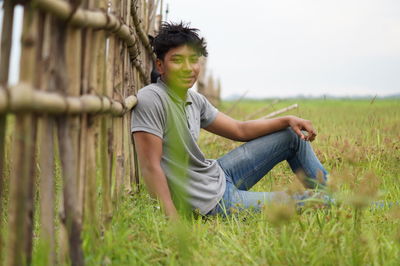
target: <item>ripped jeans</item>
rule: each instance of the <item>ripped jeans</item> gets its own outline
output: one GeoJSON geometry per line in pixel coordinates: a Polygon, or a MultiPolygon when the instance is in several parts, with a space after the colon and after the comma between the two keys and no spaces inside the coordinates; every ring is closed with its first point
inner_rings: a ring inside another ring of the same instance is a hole
{"type": "Polygon", "coordinates": [[[302,171],[306,177],[305,184],[307,188],[315,188],[318,183],[318,187],[325,187],[328,174],[316,156],[309,142],[303,140],[295,134],[292,129],[288,128],[283,130],[257,138],[242,145],[217,160],[224,172],[226,177],[226,188],[223,196],[219,203],[208,213],[209,215],[222,214],[228,214],[234,209],[249,209],[260,210],[265,203],[274,202],[281,202],[285,200],[294,200],[298,202],[309,197],[310,193],[305,192],[301,194],[290,195],[285,192],[254,192],[248,191],[276,165],[282,161],[286,160],[289,164],[293,172],[302,171]]]}

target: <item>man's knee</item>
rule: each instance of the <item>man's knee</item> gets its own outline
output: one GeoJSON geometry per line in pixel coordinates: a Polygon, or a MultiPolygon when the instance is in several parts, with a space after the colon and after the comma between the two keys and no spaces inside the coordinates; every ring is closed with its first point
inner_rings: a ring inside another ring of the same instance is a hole
{"type": "Polygon", "coordinates": [[[299,140],[300,140],[300,138],[294,131],[291,127],[288,127],[284,129],[278,132],[280,132],[284,135],[285,139],[286,139],[290,142],[295,141],[295,142],[299,140]]]}
{"type": "Polygon", "coordinates": [[[280,147],[285,146],[289,146],[290,149],[296,150],[299,148],[300,138],[290,127],[274,132],[259,138],[257,141],[259,143],[256,145],[263,145],[264,143],[267,145],[271,145],[269,144],[274,143],[280,146],[280,147]]]}
{"type": "Polygon", "coordinates": [[[293,150],[298,150],[301,139],[294,131],[291,127],[287,127],[287,128],[282,130],[283,134],[284,134],[286,139],[290,146],[290,148],[295,149],[293,150]]]}

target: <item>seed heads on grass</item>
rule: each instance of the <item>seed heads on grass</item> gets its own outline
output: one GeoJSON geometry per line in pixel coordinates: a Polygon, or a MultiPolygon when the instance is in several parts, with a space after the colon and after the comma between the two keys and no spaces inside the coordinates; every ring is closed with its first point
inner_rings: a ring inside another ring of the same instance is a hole
{"type": "Polygon", "coordinates": [[[292,183],[287,187],[286,191],[289,195],[302,194],[303,194],[305,190],[304,186],[301,181],[300,182],[298,178],[294,178],[292,183]]]}
{"type": "Polygon", "coordinates": [[[296,215],[295,204],[294,202],[289,202],[285,201],[287,202],[277,202],[266,204],[263,207],[263,212],[264,212],[267,219],[273,226],[279,227],[285,224],[288,224],[294,217],[296,215]]]}
{"type": "Polygon", "coordinates": [[[394,220],[400,220],[400,206],[395,206],[387,213],[387,217],[394,220]]]}
{"type": "Polygon", "coordinates": [[[346,201],[348,203],[356,208],[363,208],[367,206],[377,197],[379,188],[379,180],[375,174],[371,172],[367,172],[363,177],[360,182],[353,187],[353,194],[348,197],[346,201]]]}
{"type": "Polygon", "coordinates": [[[323,172],[320,170],[318,170],[317,175],[317,180],[318,184],[323,184],[325,183],[324,176],[323,172]]]}

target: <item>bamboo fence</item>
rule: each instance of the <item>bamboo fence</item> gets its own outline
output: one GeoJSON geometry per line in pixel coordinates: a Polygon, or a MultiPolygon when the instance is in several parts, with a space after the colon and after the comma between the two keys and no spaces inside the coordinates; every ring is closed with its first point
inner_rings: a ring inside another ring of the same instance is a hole
{"type": "Polygon", "coordinates": [[[136,105],[136,91],[148,83],[154,57],[147,34],[155,34],[160,22],[159,0],[4,0],[3,7],[4,13],[2,26],[0,68],[0,265],[28,265],[32,263],[32,251],[35,240],[44,255],[43,265],[67,264],[84,265],[85,260],[82,245],[83,233],[93,241],[98,240],[109,225],[114,211],[123,196],[138,189],[138,172],[133,143],[130,132],[130,110],[136,105]],[[20,77],[17,85],[8,87],[8,80],[14,11],[17,4],[22,5],[24,11],[21,41],[20,77]]]}

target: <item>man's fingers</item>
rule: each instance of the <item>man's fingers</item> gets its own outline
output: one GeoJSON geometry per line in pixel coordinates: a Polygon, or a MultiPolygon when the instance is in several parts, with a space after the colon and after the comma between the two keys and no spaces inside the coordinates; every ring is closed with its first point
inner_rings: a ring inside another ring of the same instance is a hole
{"type": "Polygon", "coordinates": [[[313,141],[315,138],[317,134],[313,127],[310,120],[298,119],[294,121],[292,121],[291,126],[294,132],[302,139],[306,141],[313,141]]]}
{"type": "Polygon", "coordinates": [[[315,130],[313,130],[310,132],[309,141],[313,141],[315,138],[317,134],[315,130]]]}
{"type": "Polygon", "coordinates": [[[317,134],[312,125],[310,121],[309,123],[305,124],[304,128],[307,132],[308,133],[307,136],[306,140],[311,141],[313,141],[315,138],[317,134]]]}
{"type": "Polygon", "coordinates": [[[307,130],[305,127],[304,130],[299,132],[301,133],[300,137],[306,141],[313,141],[315,139],[316,135],[316,134],[315,130],[311,129],[312,130],[307,130]]]}
{"type": "Polygon", "coordinates": [[[314,140],[316,135],[315,134],[311,134],[311,135],[308,140],[311,142],[314,140]]]}
{"type": "Polygon", "coordinates": [[[298,136],[302,139],[303,139],[304,141],[305,137],[304,135],[298,127],[294,128],[293,129],[298,136]]]}

